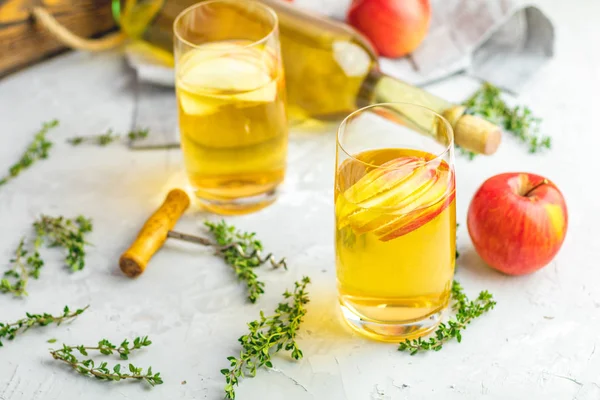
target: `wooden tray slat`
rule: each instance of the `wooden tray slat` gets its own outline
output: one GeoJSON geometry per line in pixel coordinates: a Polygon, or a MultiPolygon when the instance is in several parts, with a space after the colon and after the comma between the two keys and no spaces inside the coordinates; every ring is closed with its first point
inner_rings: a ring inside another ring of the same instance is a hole
{"type": "Polygon", "coordinates": [[[58,21],[80,36],[89,37],[98,35],[115,29],[116,25],[111,12],[111,0],[0,0],[0,77],[63,50],[64,46],[60,43],[42,27],[36,25],[30,17],[29,10],[34,6],[42,5],[54,15],[58,21]]]}

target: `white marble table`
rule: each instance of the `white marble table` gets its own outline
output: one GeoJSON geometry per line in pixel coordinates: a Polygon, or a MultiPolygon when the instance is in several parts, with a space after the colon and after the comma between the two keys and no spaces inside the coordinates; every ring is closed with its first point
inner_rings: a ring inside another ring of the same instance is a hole
{"type": "MultiPolygon", "coordinates": [[[[169,188],[183,183],[180,151],[129,151],[125,146],[72,148],[64,142],[67,137],[102,132],[110,127],[122,132],[131,128],[136,101],[131,78],[119,55],[67,54],[0,81],[0,171],[8,168],[43,121],[58,118],[62,125],[50,134],[56,144],[49,157],[0,190],[0,259],[5,266],[21,235],[28,234],[31,221],[41,213],[91,216],[95,224],[86,270],[72,275],[61,269],[59,255],[52,253],[39,281],[30,283],[30,296],[22,301],[0,295],[0,320],[14,320],[26,312],[59,311],[66,304],[76,307],[91,304],[91,309],[72,324],[33,330],[0,348],[0,400],[109,399],[221,399],[224,381],[218,370],[227,366],[226,357],[239,351],[236,339],[246,331],[245,322],[255,318],[260,308],[272,311],[285,288],[305,274],[312,278],[310,307],[299,341],[306,357],[298,363],[277,356],[274,371],[261,370],[257,378],[244,380],[237,392],[240,399],[338,400],[391,399],[600,399],[600,301],[598,257],[600,241],[599,168],[598,95],[600,91],[599,2],[579,0],[576,5],[556,0],[543,3],[558,29],[556,58],[524,89],[520,99],[544,118],[543,130],[554,138],[553,151],[533,157],[508,137],[496,155],[471,162],[458,158],[458,219],[463,222],[471,195],[487,177],[503,171],[531,171],[551,177],[566,194],[570,213],[570,231],[561,253],[547,268],[535,274],[517,278],[503,276],[485,267],[473,250],[465,228],[459,232],[460,261],[457,276],[471,296],[487,288],[497,297],[497,308],[465,331],[462,344],[451,343],[440,352],[412,357],[396,351],[395,345],[375,343],[356,336],[341,324],[336,314],[332,216],[333,135],[292,136],[289,173],[282,196],[275,205],[257,214],[231,219],[238,227],[256,231],[269,250],[289,258],[290,272],[262,272],[267,293],[256,306],[245,303],[242,289],[219,259],[194,246],[169,243],[156,257],[143,277],[132,282],[117,269],[117,258],[169,188]],[[151,365],[164,375],[165,384],[151,390],[142,384],[113,384],[80,377],[50,358],[48,338],[72,344],[93,343],[104,337],[116,340],[149,334],[154,344],[134,358],[136,364],[151,365]]],[[[467,77],[456,77],[429,89],[459,102],[478,85],[467,77]]],[[[177,225],[181,231],[200,232],[203,216],[191,211],[177,225]]]]}

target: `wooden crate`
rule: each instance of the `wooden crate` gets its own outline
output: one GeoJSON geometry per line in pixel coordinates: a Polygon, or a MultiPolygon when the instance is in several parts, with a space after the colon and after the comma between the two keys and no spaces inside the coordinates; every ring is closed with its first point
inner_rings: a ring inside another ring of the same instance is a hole
{"type": "Polygon", "coordinates": [[[109,31],[115,29],[115,23],[111,13],[111,0],[0,0],[0,77],[63,50],[64,46],[46,31],[44,27],[38,26],[31,17],[30,11],[32,7],[42,5],[56,17],[58,21],[77,34],[86,37],[96,36],[109,31]]]}

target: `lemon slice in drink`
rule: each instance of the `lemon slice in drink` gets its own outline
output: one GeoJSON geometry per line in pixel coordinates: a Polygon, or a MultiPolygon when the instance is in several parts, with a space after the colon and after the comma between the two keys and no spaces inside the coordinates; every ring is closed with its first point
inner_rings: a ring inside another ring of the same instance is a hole
{"type": "Polygon", "coordinates": [[[184,112],[189,115],[207,115],[215,112],[221,107],[227,105],[234,105],[238,107],[246,107],[275,100],[277,93],[276,82],[271,74],[274,64],[273,57],[266,51],[234,43],[210,43],[202,46],[186,54],[180,61],[181,65],[178,72],[179,98],[184,112]]]}

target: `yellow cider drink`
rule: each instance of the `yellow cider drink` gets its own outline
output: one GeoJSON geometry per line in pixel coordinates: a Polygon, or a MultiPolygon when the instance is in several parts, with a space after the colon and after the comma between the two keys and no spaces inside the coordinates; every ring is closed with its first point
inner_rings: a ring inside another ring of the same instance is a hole
{"type": "Polygon", "coordinates": [[[210,200],[228,200],[259,195],[273,190],[284,180],[288,132],[285,114],[283,73],[280,68],[276,68],[272,59],[253,48],[244,48],[244,43],[210,43],[190,52],[182,59],[177,78],[178,105],[182,148],[188,176],[199,197],[210,200]]]}
{"type": "Polygon", "coordinates": [[[360,333],[376,340],[395,342],[424,335],[434,330],[441,320],[442,312],[449,304],[455,264],[456,220],[454,154],[453,130],[449,122],[430,109],[411,103],[382,103],[363,108],[349,115],[338,129],[334,191],[335,215],[335,250],[339,300],[342,316],[349,326],[360,333]]]}
{"type": "Polygon", "coordinates": [[[288,133],[285,105],[285,84],[277,33],[277,21],[274,12],[259,3],[228,0],[202,3],[182,13],[175,24],[175,30],[181,34],[176,43],[176,86],[182,151],[187,174],[197,196],[206,209],[222,214],[242,214],[260,209],[273,201],[276,187],[284,180],[286,164],[288,133]],[[237,29],[247,20],[252,20],[257,27],[250,39],[235,39],[247,34],[237,29]]]}
{"type": "Polygon", "coordinates": [[[356,313],[376,321],[385,322],[420,320],[445,308],[449,301],[455,258],[455,194],[453,173],[445,161],[436,160],[434,154],[408,149],[382,149],[361,153],[344,162],[338,169],[335,192],[337,273],[340,297],[343,306],[352,308],[356,313]]]}
{"type": "Polygon", "coordinates": [[[424,335],[436,328],[450,299],[455,263],[456,220],[453,128],[444,118],[427,108],[410,103],[383,103],[359,109],[345,119],[338,130],[334,192],[335,216],[335,250],[339,300],[342,316],[349,326],[360,333],[376,340],[395,342],[424,335]]]}

